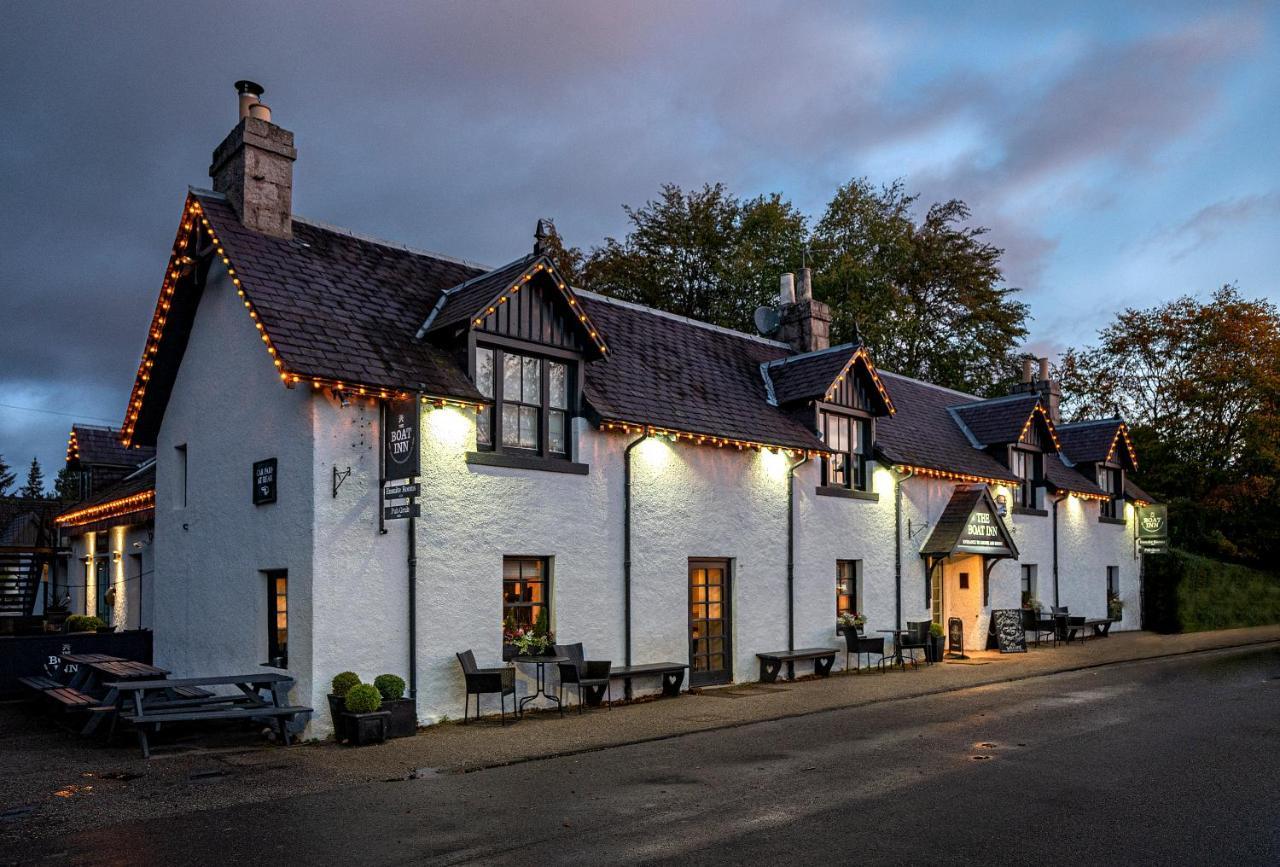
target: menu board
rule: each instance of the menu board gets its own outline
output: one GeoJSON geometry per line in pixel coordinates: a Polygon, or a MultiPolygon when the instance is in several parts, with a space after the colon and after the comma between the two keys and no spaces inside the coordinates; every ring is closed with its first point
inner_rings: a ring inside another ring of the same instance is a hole
{"type": "Polygon", "coordinates": [[[993,609],[991,613],[992,630],[1001,653],[1026,653],[1027,649],[1023,621],[1023,613],[1021,609],[993,609]]]}

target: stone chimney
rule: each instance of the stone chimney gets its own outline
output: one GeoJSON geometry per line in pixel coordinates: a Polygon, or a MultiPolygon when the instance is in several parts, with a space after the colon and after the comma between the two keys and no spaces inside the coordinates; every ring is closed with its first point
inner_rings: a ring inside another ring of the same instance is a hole
{"type": "Polygon", "coordinates": [[[1039,393],[1049,416],[1055,425],[1060,423],[1061,386],[1059,382],[1051,378],[1049,359],[1026,356],[1022,360],[1022,380],[1011,389],[1013,394],[1030,393],[1039,393]]]}
{"type": "Polygon", "coordinates": [[[830,345],[830,328],[831,318],[829,306],[812,298],[811,268],[804,267],[797,285],[793,274],[784,274],[781,281],[779,315],[780,323],[776,338],[790,344],[797,352],[804,353],[827,349],[830,345]],[[793,294],[793,303],[787,300],[793,294]]]}
{"type": "Polygon", "coordinates": [[[259,100],[264,88],[254,82],[242,80],[236,82],[240,117],[239,122],[215,150],[209,171],[214,190],[225,195],[246,227],[271,236],[287,239],[292,238],[292,165],[296,158],[293,133],[272,123],[270,109],[259,100]]]}

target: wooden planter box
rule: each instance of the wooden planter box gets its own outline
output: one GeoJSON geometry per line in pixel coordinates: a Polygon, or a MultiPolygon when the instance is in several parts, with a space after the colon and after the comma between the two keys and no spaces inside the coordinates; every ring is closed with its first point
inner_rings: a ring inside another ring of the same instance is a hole
{"type": "Polygon", "coordinates": [[[361,746],[382,743],[387,739],[390,711],[380,710],[371,713],[357,714],[344,712],[340,715],[347,720],[347,729],[350,734],[349,743],[354,746],[361,746]]]}
{"type": "Polygon", "coordinates": [[[349,717],[345,710],[345,698],[329,693],[328,698],[331,715],[334,727],[334,739],[340,743],[351,739],[352,735],[349,717]]]}
{"type": "Polygon", "coordinates": [[[383,700],[382,710],[388,712],[387,738],[411,737],[417,733],[416,700],[408,698],[403,698],[396,700],[383,700]]]}

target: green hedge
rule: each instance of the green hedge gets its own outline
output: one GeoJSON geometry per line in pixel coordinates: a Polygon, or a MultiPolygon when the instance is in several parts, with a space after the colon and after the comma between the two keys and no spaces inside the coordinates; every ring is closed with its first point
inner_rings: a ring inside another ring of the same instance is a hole
{"type": "Polygon", "coordinates": [[[1224,562],[1174,549],[1168,555],[1147,555],[1146,560],[1145,587],[1146,605],[1145,626],[1160,632],[1190,632],[1280,623],[1280,575],[1224,562]]]}

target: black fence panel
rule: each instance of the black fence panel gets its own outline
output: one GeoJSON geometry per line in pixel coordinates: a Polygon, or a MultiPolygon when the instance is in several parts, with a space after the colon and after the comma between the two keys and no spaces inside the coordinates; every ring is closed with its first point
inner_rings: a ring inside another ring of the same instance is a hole
{"type": "Polygon", "coordinates": [[[93,653],[106,654],[150,664],[153,660],[153,635],[151,630],[132,630],[109,633],[75,633],[0,637],[0,699],[20,697],[27,691],[17,682],[18,678],[40,674],[62,678],[60,653],[93,653]]]}

